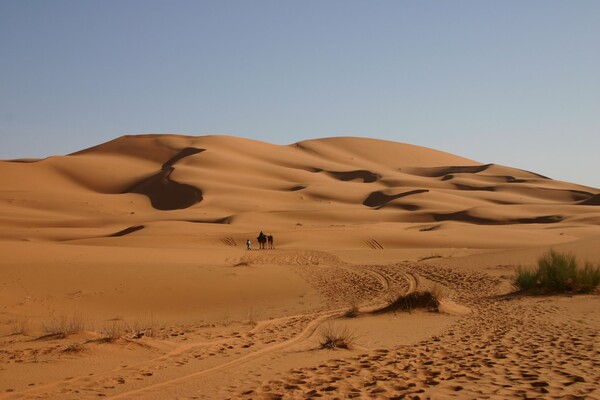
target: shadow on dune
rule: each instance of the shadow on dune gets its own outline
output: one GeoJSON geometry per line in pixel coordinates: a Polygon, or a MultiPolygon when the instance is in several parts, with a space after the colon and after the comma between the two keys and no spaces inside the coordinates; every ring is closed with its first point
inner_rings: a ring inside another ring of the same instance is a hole
{"type": "Polygon", "coordinates": [[[447,221],[452,221],[463,222],[482,225],[500,225],[523,224],[544,224],[557,223],[562,221],[564,218],[558,215],[538,216],[540,217],[524,218],[508,219],[500,220],[474,216],[470,214],[468,210],[444,214],[432,214],[433,218],[438,222],[447,221]]]}
{"type": "MultiPolygon", "coordinates": [[[[433,167],[419,167],[403,169],[402,171],[413,175],[432,178],[437,177],[443,177],[443,180],[449,180],[454,178],[454,174],[476,174],[487,170],[496,164],[483,164],[485,165],[473,166],[455,166],[433,167]]],[[[539,174],[524,170],[516,169],[513,168],[513,170],[524,172],[538,178],[550,180],[550,178],[539,174]]],[[[517,179],[511,176],[506,176],[505,178],[507,182],[524,182],[524,179],[517,179]]]]}
{"type": "Polygon", "coordinates": [[[228,216],[228,217],[210,219],[196,220],[188,220],[184,222],[187,222],[191,223],[210,224],[230,224],[232,221],[232,216],[228,216]]]}
{"type": "Polygon", "coordinates": [[[483,172],[489,168],[494,164],[484,164],[486,165],[472,166],[446,166],[442,167],[420,168],[410,168],[407,172],[411,174],[426,177],[444,177],[448,175],[450,176],[447,180],[452,178],[451,174],[464,173],[476,173],[483,172]]]}
{"type": "Polygon", "coordinates": [[[334,178],[342,181],[346,181],[361,180],[365,183],[372,183],[377,181],[381,178],[379,175],[367,170],[340,171],[328,171],[318,168],[311,167],[305,169],[311,172],[316,173],[324,172],[334,178]]]}
{"type": "Polygon", "coordinates": [[[22,159],[3,160],[2,159],[3,162],[16,163],[27,164],[32,163],[36,163],[44,160],[45,159],[40,159],[34,158],[36,159],[30,158],[32,159],[24,158],[22,159]]]}
{"type": "Polygon", "coordinates": [[[203,199],[201,190],[193,186],[173,181],[170,176],[174,170],[173,165],[178,161],[184,158],[205,150],[190,147],[182,150],[173,157],[163,164],[161,171],[150,177],[145,179],[134,185],[122,193],[134,193],[146,195],[150,200],[153,207],[160,210],[168,210],[185,209],[199,202],[203,199]]]}
{"type": "Polygon", "coordinates": [[[461,184],[454,184],[455,187],[459,190],[480,191],[496,191],[497,188],[493,186],[480,187],[476,186],[467,185],[461,184]]]}
{"type": "Polygon", "coordinates": [[[120,237],[125,236],[137,231],[144,229],[144,225],[141,225],[137,226],[132,226],[112,234],[111,234],[106,237],[120,237]]]}
{"type": "MultiPolygon", "coordinates": [[[[573,199],[573,201],[585,201],[583,202],[589,201],[594,202],[593,198],[599,196],[600,196],[600,195],[593,195],[592,193],[584,191],[574,190],[562,190],[569,193],[570,193],[573,199]]],[[[600,200],[595,200],[598,201],[600,200]]]]}
{"type": "Polygon", "coordinates": [[[344,181],[363,180],[364,183],[371,183],[375,182],[380,179],[380,176],[376,174],[366,170],[356,170],[354,171],[341,172],[333,171],[326,171],[329,175],[339,180],[344,181]]]}
{"type": "Polygon", "coordinates": [[[585,200],[578,203],[579,205],[598,206],[600,205],[600,194],[597,194],[585,200]]]}
{"type": "Polygon", "coordinates": [[[370,207],[376,208],[380,208],[389,202],[396,199],[412,195],[430,192],[426,189],[418,189],[394,195],[388,195],[380,191],[373,192],[363,201],[363,205],[370,207]]]}

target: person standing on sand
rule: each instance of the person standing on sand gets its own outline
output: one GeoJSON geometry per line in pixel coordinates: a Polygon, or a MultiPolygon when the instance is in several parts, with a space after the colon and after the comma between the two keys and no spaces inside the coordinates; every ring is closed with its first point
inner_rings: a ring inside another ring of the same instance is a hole
{"type": "Polygon", "coordinates": [[[251,250],[251,243],[250,239],[247,239],[246,243],[247,249],[247,250],[251,250]]]}

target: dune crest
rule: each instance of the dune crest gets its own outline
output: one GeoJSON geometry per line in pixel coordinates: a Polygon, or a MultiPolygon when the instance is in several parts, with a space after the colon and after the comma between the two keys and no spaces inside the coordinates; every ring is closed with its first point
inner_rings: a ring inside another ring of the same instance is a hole
{"type": "MultiPolygon", "coordinates": [[[[156,221],[173,219],[163,211],[189,210],[202,213],[204,217],[184,216],[178,219],[210,221],[227,219],[230,223],[239,224],[276,217],[277,223],[292,226],[299,222],[297,210],[302,210],[305,216],[316,215],[321,223],[336,223],[342,213],[346,222],[362,223],[374,219],[380,222],[428,222],[442,221],[484,225],[495,224],[560,224],[575,218],[582,224],[586,219],[593,223],[598,217],[596,209],[585,205],[597,205],[598,190],[547,178],[534,173],[492,164],[484,164],[435,150],[394,142],[349,137],[312,140],[281,146],[227,136],[188,137],[177,135],[126,136],[64,157],[55,157],[33,163],[0,162],[2,189],[8,203],[0,212],[14,226],[19,226],[18,214],[29,215],[26,221],[28,228],[36,225],[36,218],[43,227],[51,217],[60,226],[54,215],[61,214],[64,221],[87,219],[108,222],[102,205],[112,201],[116,214],[145,215],[119,227],[148,225],[156,221]],[[90,204],[87,210],[71,206],[73,198],[90,204]],[[50,203],[30,200],[41,197],[57,200],[50,203]],[[40,187],[29,183],[44,180],[40,187]]],[[[118,218],[109,223],[114,226],[118,218]]]]}

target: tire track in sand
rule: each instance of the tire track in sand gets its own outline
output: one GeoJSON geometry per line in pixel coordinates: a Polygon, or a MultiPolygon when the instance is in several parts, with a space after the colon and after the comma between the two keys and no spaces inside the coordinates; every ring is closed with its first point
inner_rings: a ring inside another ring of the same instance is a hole
{"type": "MultiPolygon", "coordinates": [[[[285,264],[295,266],[323,266],[334,269],[334,273],[339,277],[339,273],[343,271],[347,274],[359,276],[362,281],[370,281],[371,287],[376,289],[374,298],[370,302],[370,308],[378,308],[388,295],[391,288],[395,286],[400,286],[406,294],[418,289],[419,281],[417,275],[409,271],[392,271],[392,273],[381,266],[356,266],[345,263],[330,254],[321,252],[308,252],[285,254],[268,253],[260,254],[244,261],[254,263],[270,263],[285,264]],[[373,282],[378,283],[373,286],[373,282]]],[[[238,366],[267,354],[288,348],[309,339],[325,321],[342,316],[348,308],[339,308],[313,314],[311,320],[302,331],[291,339],[262,348],[230,361],[206,369],[167,380],[141,388],[117,394],[109,398],[115,399],[135,397],[154,390],[161,389],[189,380],[238,366]]],[[[279,319],[259,322],[255,330],[259,330],[266,325],[276,324],[279,319]]],[[[280,320],[286,320],[291,317],[284,317],[280,320]]],[[[352,286],[345,289],[352,290],[352,286]]],[[[333,282],[329,281],[329,286],[333,282]]]]}
{"type": "MultiPolygon", "coordinates": [[[[477,399],[481,398],[600,399],[600,390],[596,384],[600,379],[600,350],[598,346],[598,323],[592,326],[585,316],[595,312],[596,308],[588,303],[588,310],[577,311],[570,303],[578,300],[569,298],[551,297],[540,299],[524,297],[507,298],[500,296],[501,280],[486,274],[428,265],[413,264],[410,268],[416,274],[450,289],[455,297],[475,311],[464,317],[441,333],[413,345],[374,350],[363,354],[342,359],[333,359],[312,367],[292,369],[280,379],[264,382],[258,387],[243,392],[234,398],[272,399],[397,398],[425,399],[432,398],[456,398],[477,399]]],[[[598,301],[598,295],[592,295],[580,302],[598,301]]]]}
{"type": "Polygon", "coordinates": [[[64,398],[82,398],[84,393],[118,399],[137,397],[142,398],[154,391],[168,388],[189,380],[226,371],[266,355],[289,348],[311,338],[323,322],[343,315],[348,308],[346,300],[356,291],[364,309],[379,306],[388,299],[390,290],[397,287],[406,292],[417,290],[418,284],[417,275],[409,271],[392,267],[348,264],[328,253],[311,251],[295,252],[270,251],[257,253],[246,261],[255,264],[276,264],[289,266],[305,278],[328,298],[337,296],[337,302],[330,302],[328,310],[261,321],[243,337],[227,337],[222,339],[181,344],[160,356],[123,368],[119,368],[98,374],[93,377],[76,377],[68,382],[56,382],[19,393],[19,398],[37,398],[41,395],[51,398],[54,393],[64,398]],[[136,385],[144,385],[143,381],[132,379],[137,376],[143,377],[147,386],[140,387],[123,385],[124,378],[136,385]],[[171,367],[187,365],[187,370],[176,371],[171,367]],[[195,360],[206,360],[202,364],[194,365],[195,360]],[[111,396],[110,391],[123,390],[111,396]],[[222,360],[230,355],[236,358],[222,360]],[[215,354],[219,358],[211,358],[215,354]]]}

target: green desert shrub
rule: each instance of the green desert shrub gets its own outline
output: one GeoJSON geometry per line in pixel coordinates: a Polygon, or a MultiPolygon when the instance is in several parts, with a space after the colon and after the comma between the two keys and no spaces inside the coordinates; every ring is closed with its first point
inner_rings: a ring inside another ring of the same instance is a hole
{"type": "Polygon", "coordinates": [[[532,290],[536,288],[538,278],[537,271],[533,269],[520,266],[517,267],[514,285],[521,290],[532,290]]]}
{"type": "Polygon", "coordinates": [[[564,254],[551,250],[539,259],[537,269],[530,269],[522,267],[517,268],[514,283],[517,289],[528,291],[536,290],[546,292],[588,292],[597,287],[600,283],[600,267],[587,263],[581,268],[575,256],[571,254],[564,254]]]}

